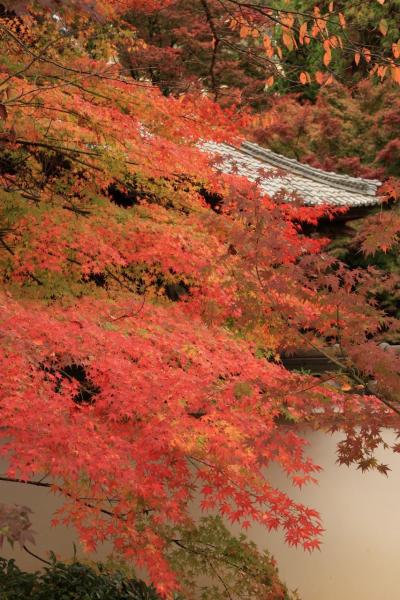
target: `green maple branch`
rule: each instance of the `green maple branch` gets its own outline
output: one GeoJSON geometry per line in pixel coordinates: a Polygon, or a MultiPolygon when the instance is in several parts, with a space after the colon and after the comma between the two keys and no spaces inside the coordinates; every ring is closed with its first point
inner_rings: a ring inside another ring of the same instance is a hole
{"type": "MultiPolygon", "coordinates": [[[[173,538],[167,538],[168,542],[172,543],[190,553],[204,557],[209,557],[209,551],[205,550],[196,549],[185,544],[181,539],[173,538]]],[[[248,575],[248,573],[244,567],[225,559],[225,555],[222,553],[223,558],[222,561],[229,566],[243,573],[243,574],[248,575]]],[[[216,546],[202,542],[197,542],[205,546],[211,547],[217,551],[219,550],[216,546]]],[[[215,559],[218,560],[218,558],[215,559]]]]}
{"type": "Polygon", "coordinates": [[[218,572],[216,568],[210,559],[206,559],[206,561],[210,568],[212,572],[216,575],[217,579],[221,582],[224,589],[228,596],[229,600],[233,600],[233,597],[231,593],[228,585],[218,572]]]}

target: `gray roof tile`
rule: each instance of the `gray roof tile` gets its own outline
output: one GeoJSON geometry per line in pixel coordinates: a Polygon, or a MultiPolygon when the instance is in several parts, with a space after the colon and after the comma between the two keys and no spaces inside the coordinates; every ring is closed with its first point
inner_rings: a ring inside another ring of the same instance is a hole
{"type": "Polygon", "coordinates": [[[218,156],[222,159],[218,164],[217,168],[226,173],[234,173],[246,177],[251,181],[257,182],[262,191],[271,196],[284,190],[288,195],[286,200],[291,201],[290,195],[294,194],[303,200],[305,205],[320,205],[325,204],[333,206],[346,207],[368,206],[376,204],[380,201],[377,191],[381,184],[380,180],[373,180],[351,177],[314,168],[283,156],[249,142],[245,142],[239,147],[234,147],[227,144],[212,142],[204,142],[201,147],[206,151],[218,156]]]}

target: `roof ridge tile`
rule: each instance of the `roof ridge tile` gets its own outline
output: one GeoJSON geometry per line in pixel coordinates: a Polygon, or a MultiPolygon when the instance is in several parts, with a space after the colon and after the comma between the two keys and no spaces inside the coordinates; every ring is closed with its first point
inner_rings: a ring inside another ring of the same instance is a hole
{"type": "Polygon", "coordinates": [[[377,189],[382,183],[376,179],[368,179],[350,176],[320,169],[301,163],[294,159],[288,158],[251,142],[246,141],[237,149],[258,159],[263,159],[274,165],[311,179],[324,183],[328,182],[341,189],[345,189],[349,191],[361,192],[372,196],[376,195],[377,189]]]}
{"type": "Polygon", "coordinates": [[[219,155],[223,161],[215,167],[225,173],[235,172],[257,183],[264,192],[270,195],[274,195],[280,190],[287,190],[289,197],[294,193],[303,200],[306,205],[319,205],[326,204],[336,206],[350,207],[371,206],[379,203],[380,199],[377,192],[381,182],[375,179],[365,179],[324,171],[285,157],[251,142],[245,141],[239,146],[218,142],[206,141],[201,144],[202,149],[215,155],[219,155]],[[276,178],[262,177],[263,169],[265,173],[277,170],[276,178]]]}

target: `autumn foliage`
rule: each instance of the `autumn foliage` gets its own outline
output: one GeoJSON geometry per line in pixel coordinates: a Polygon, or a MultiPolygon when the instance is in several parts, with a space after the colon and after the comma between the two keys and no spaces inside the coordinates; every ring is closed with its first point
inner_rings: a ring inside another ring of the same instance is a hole
{"type": "MultiPolygon", "coordinates": [[[[210,82],[210,95],[196,85],[181,93],[167,95],[145,78],[134,78],[127,68],[127,57],[138,50],[146,57],[146,43],[137,35],[134,18],[108,22],[127,9],[149,13],[161,7],[172,11],[177,3],[78,3],[61,3],[60,13],[52,16],[53,2],[40,2],[33,11],[30,2],[21,1],[18,16],[6,12],[1,24],[1,258],[1,379],[2,455],[9,459],[8,480],[40,481],[65,498],[64,508],[55,519],[74,524],[88,550],[109,539],[119,554],[137,567],[144,567],[160,593],[168,595],[183,585],[188,598],[192,592],[181,555],[194,562],[207,555],[212,578],[221,566],[235,594],[274,599],[286,596],[267,555],[261,556],[246,540],[233,540],[213,516],[198,525],[191,515],[192,502],[199,497],[203,509],[245,529],[255,522],[267,530],[282,529],[288,543],[310,550],[319,546],[322,528],[318,514],[274,487],[266,475],[269,466],[277,463],[297,486],[313,481],[319,469],[308,457],[296,423],[346,432],[348,442],[340,447],[340,461],[387,470],[372,455],[382,440],[381,427],[399,427],[400,359],[393,351],[379,347],[389,332],[398,331],[398,322],[378,307],[376,299],[381,290],[394,290],[398,280],[375,269],[350,269],[325,252],[327,241],[306,236],[304,226],[331,212],[327,207],[310,208],[261,195],[257,187],[237,176],[217,173],[218,159],[200,150],[204,139],[237,143],[253,117],[236,111],[235,103],[215,103],[210,82]],[[280,353],[306,345],[326,351],[338,343],[340,372],[326,381],[307,374],[288,372],[280,363],[280,353]],[[245,564],[242,570],[231,567],[229,551],[245,564]],[[206,547],[216,536],[213,552],[206,547]]],[[[229,29],[239,32],[239,43],[251,33],[234,17],[229,29]]],[[[263,17],[244,10],[254,30],[263,17]]],[[[294,37],[289,20],[283,35],[294,37]]],[[[388,245],[397,244],[397,232],[392,232],[388,245]]],[[[231,597],[223,586],[220,597],[231,597]]],[[[363,249],[372,249],[365,236],[363,249]]]]}

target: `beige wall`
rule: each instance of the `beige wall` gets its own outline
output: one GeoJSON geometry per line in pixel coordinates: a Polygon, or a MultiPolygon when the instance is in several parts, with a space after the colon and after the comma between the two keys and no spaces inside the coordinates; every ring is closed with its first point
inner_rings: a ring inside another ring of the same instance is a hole
{"type": "MultiPolygon", "coordinates": [[[[394,600],[400,596],[400,512],[399,508],[400,476],[400,457],[387,452],[385,460],[393,469],[388,478],[375,473],[362,474],[354,468],[338,467],[335,463],[335,439],[321,434],[311,434],[309,438],[311,443],[310,453],[325,468],[319,477],[320,485],[292,492],[304,502],[320,510],[326,530],[322,549],[309,555],[300,550],[287,548],[279,534],[268,534],[263,531],[253,529],[250,534],[257,543],[270,549],[278,561],[282,577],[291,589],[298,588],[303,600],[394,600]]],[[[34,527],[38,533],[35,552],[44,556],[48,548],[53,549],[63,557],[72,557],[73,531],[61,527],[53,528],[49,526],[49,518],[58,500],[43,489],[7,483],[0,483],[1,502],[27,504],[34,510],[34,527]]],[[[22,552],[4,547],[1,554],[16,557],[22,568],[39,568],[39,563],[22,552]]],[[[273,473],[274,482],[284,488],[288,485],[279,473],[273,473]]]]}
{"type": "MultiPolygon", "coordinates": [[[[73,542],[77,544],[77,555],[83,555],[83,551],[78,543],[73,529],[62,526],[52,527],[50,523],[53,513],[60,504],[59,499],[44,488],[40,488],[19,484],[0,482],[0,502],[8,504],[18,504],[28,506],[34,511],[31,518],[36,535],[36,545],[27,544],[34,553],[44,558],[48,558],[48,550],[52,550],[61,558],[72,558],[74,553],[73,542]]],[[[17,545],[12,549],[6,542],[0,550],[0,555],[7,558],[14,558],[21,569],[32,570],[38,570],[43,566],[41,562],[29,555],[17,545]]],[[[110,548],[105,548],[100,553],[100,558],[105,558],[110,548]]]]}
{"type": "MultiPolygon", "coordinates": [[[[277,560],[281,576],[292,590],[297,587],[303,600],[394,600],[400,597],[400,455],[395,455],[391,452],[380,453],[380,457],[393,469],[388,477],[372,472],[362,474],[359,470],[336,465],[335,443],[341,436],[332,437],[314,433],[308,437],[311,443],[310,452],[316,462],[325,468],[319,477],[319,485],[293,491],[293,495],[319,510],[322,514],[325,531],[321,550],[309,554],[299,549],[287,548],[279,534],[266,535],[257,530],[251,532],[252,537],[259,545],[269,548],[277,560]]],[[[285,487],[284,477],[277,475],[275,480],[285,487]]],[[[394,436],[388,432],[388,441],[394,436]]]]}

